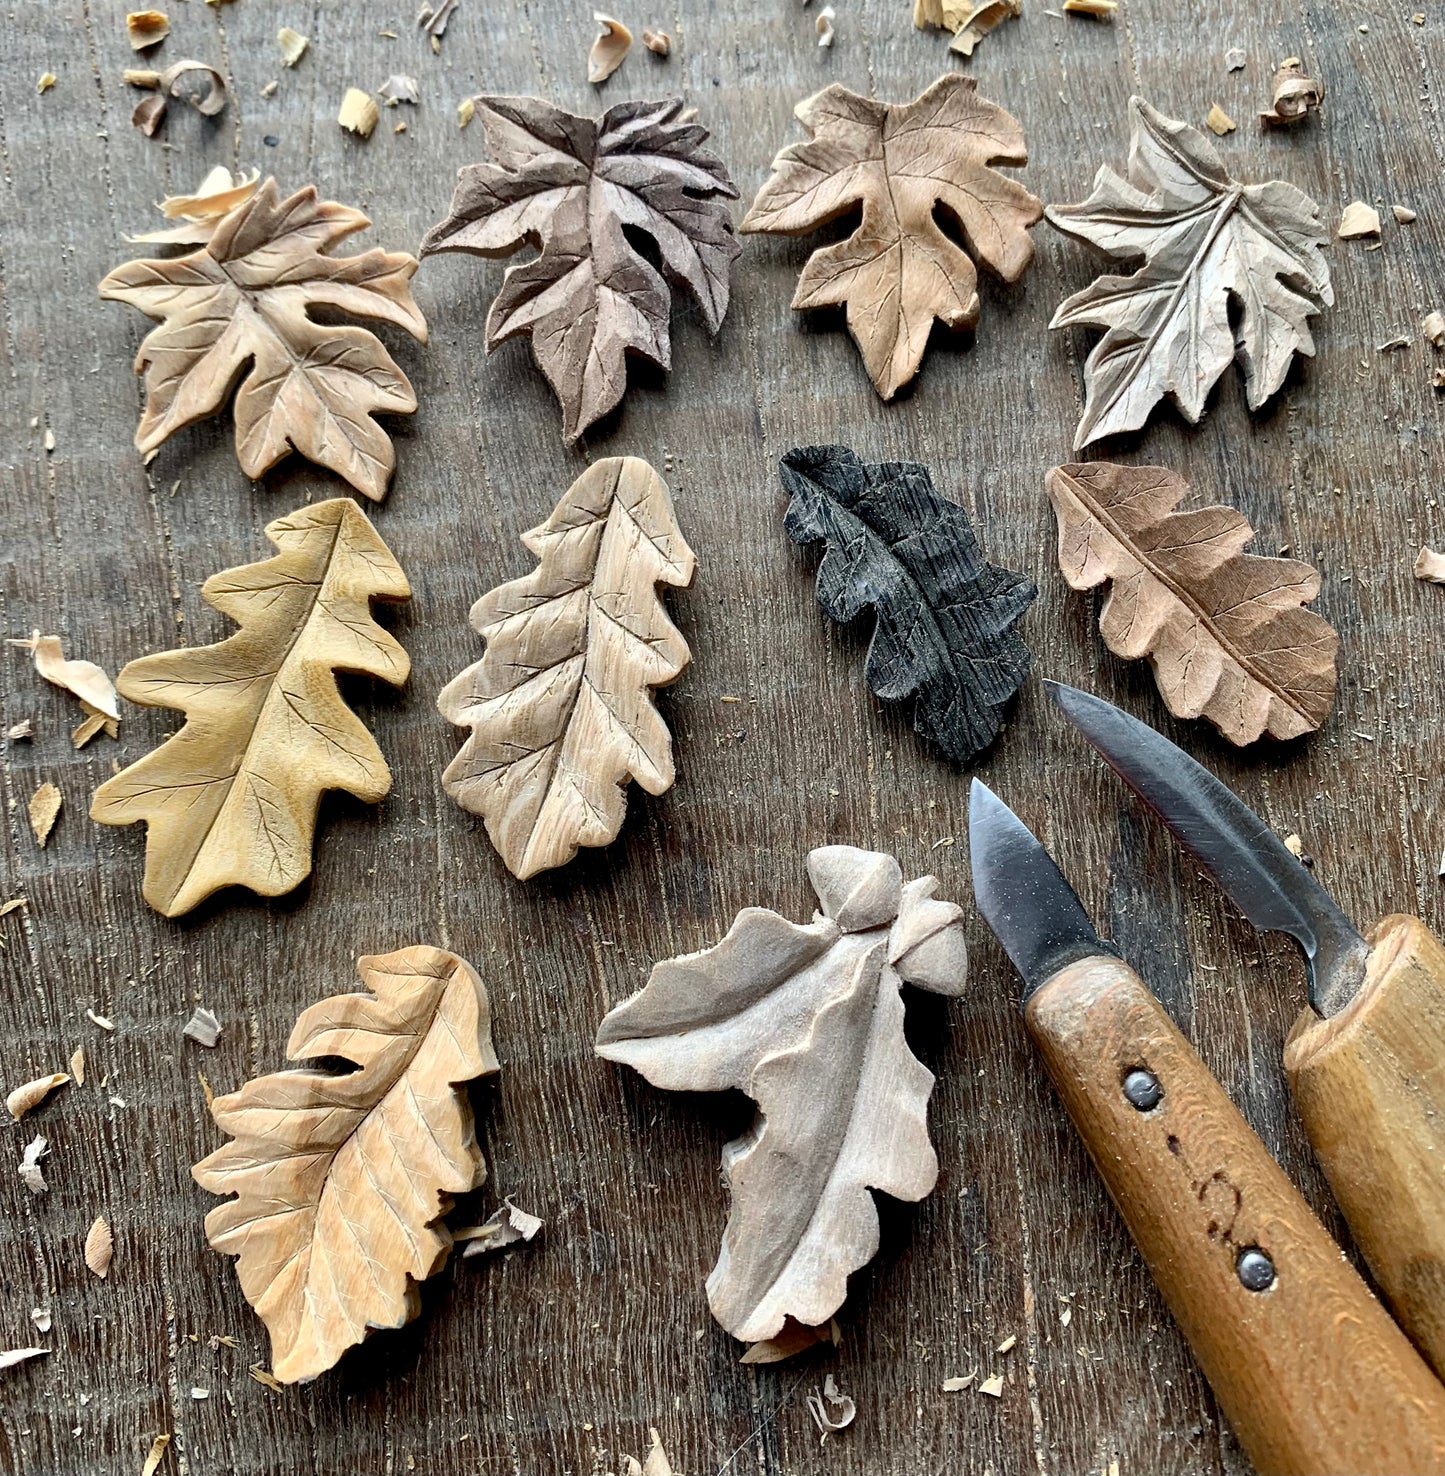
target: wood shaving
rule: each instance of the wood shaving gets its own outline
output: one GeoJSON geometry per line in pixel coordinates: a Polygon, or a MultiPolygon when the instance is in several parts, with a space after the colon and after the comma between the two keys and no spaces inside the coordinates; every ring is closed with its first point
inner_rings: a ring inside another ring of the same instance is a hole
{"type": "Polygon", "coordinates": [[[457,5],[458,0],[442,0],[436,7],[424,2],[417,12],[416,23],[428,35],[433,53],[440,53],[440,40],[457,5]]]}
{"type": "Polygon", "coordinates": [[[82,748],[103,730],[109,731],[112,737],[116,736],[115,730],[118,725],[99,710],[91,708],[86,704],[89,711],[87,716],[71,733],[73,747],[78,750],[82,748]]]}
{"type": "Polygon", "coordinates": [[[1001,1354],[1005,1354],[1013,1350],[1017,1343],[1017,1335],[1011,1334],[1004,1339],[996,1348],[996,1353],[1001,1354]]]}
{"type": "Polygon", "coordinates": [[[157,10],[150,9],[128,13],[126,17],[127,34],[132,49],[139,52],[157,45],[166,38],[170,30],[168,16],[157,10]]]}
{"type": "Polygon", "coordinates": [[[853,1399],[843,1394],[838,1390],[833,1376],[830,1372],[826,1377],[821,1394],[814,1392],[806,1396],[806,1403],[809,1411],[823,1436],[842,1430],[852,1423],[856,1415],[856,1405],[853,1399]]]}
{"type": "Polygon", "coordinates": [[[9,1350],[0,1350],[0,1370],[8,1369],[33,1358],[47,1354],[50,1350],[45,1348],[32,1347],[9,1350]]]}
{"type": "Polygon", "coordinates": [[[39,1332],[43,1334],[48,1332],[52,1325],[52,1314],[48,1308],[33,1308],[30,1313],[30,1319],[39,1332]]]}
{"type": "Polygon", "coordinates": [[[489,1253],[519,1242],[530,1242],[543,1227],[542,1219],[516,1207],[509,1198],[505,1198],[502,1206],[483,1225],[465,1228],[454,1233],[453,1240],[468,1242],[462,1253],[464,1259],[489,1253]]]}
{"type": "Polygon", "coordinates": [[[1118,0],[1063,0],[1062,9],[1064,13],[1084,14],[1099,19],[1110,17],[1118,10],[1118,0]]]}
{"type": "Polygon", "coordinates": [[[978,1386],[977,1392],[982,1395],[986,1395],[995,1398],[1001,1398],[1004,1384],[1003,1376],[999,1374],[994,1374],[982,1381],[978,1386]]]}
{"type": "Polygon", "coordinates": [[[672,43],[669,33],[644,29],[642,36],[643,45],[652,53],[664,58],[670,55],[672,43]]]}
{"type": "Polygon", "coordinates": [[[158,207],[164,217],[171,220],[179,219],[181,224],[165,229],[125,237],[132,242],[202,245],[210,240],[221,220],[250,199],[259,188],[260,174],[258,169],[234,177],[225,166],[217,166],[210,171],[193,193],[167,196],[158,207]]]}
{"type": "Polygon", "coordinates": [[[418,85],[415,79],[404,74],[393,74],[382,83],[378,91],[390,107],[402,102],[415,105],[419,100],[418,85]]]}
{"type": "Polygon", "coordinates": [[[6,731],[6,739],[13,741],[32,739],[33,735],[32,720],[27,718],[9,727],[6,731]]]}
{"type": "Polygon", "coordinates": [[[1233,47],[1226,51],[1225,56],[1226,70],[1230,72],[1241,70],[1246,66],[1247,56],[1243,48],[1233,47]]]}
{"type": "Polygon", "coordinates": [[[40,1167],[40,1160],[49,1154],[47,1140],[38,1134],[24,1149],[18,1171],[22,1181],[32,1194],[37,1196],[48,1192],[48,1187],[40,1167]]]}
{"type": "Polygon", "coordinates": [[[1268,125],[1281,126],[1293,124],[1321,106],[1326,88],[1321,80],[1305,76],[1298,58],[1290,57],[1283,62],[1273,78],[1271,108],[1260,112],[1260,119],[1268,125]]]}
{"type": "Polygon", "coordinates": [[[212,1049],[217,1045],[222,1028],[222,1024],[212,1011],[198,1006],[190,1019],[183,1028],[183,1036],[194,1041],[205,1048],[212,1049]]]}
{"type": "Polygon", "coordinates": [[[37,81],[37,92],[42,95],[53,88],[58,80],[55,74],[47,71],[40,76],[37,81]]]}
{"type": "Polygon", "coordinates": [[[132,123],[148,137],[153,136],[166,115],[168,99],[183,98],[204,116],[216,116],[224,108],[227,95],[226,82],[218,70],[209,64],[193,59],[183,59],[169,67],[152,83],[146,73],[127,74],[127,80],[137,86],[158,88],[137,105],[132,115],[132,123]]]}
{"type": "Polygon", "coordinates": [[[0,919],[15,911],[27,906],[27,897],[19,895],[0,904],[0,919]]]}
{"type": "Polygon", "coordinates": [[[1217,136],[1224,136],[1236,130],[1237,124],[1216,102],[1211,104],[1206,120],[1207,127],[1217,136]]]}
{"type": "Polygon", "coordinates": [[[114,1244],[112,1232],[103,1216],[98,1216],[88,1231],[84,1246],[84,1258],[86,1266],[93,1274],[102,1279],[107,1279],[113,1257],[114,1244]]]}
{"type": "Polygon", "coordinates": [[[1022,0],[985,0],[985,3],[976,5],[965,15],[954,39],[950,44],[948,51],[971,57],[976,46],[981,39],[995,29],[1006,19],[1019,16],[1022,10],[1022,0]]]}
{"type": "Polygon", "coordinates": [[[1302,857],[1304,852],[1303,838],[1296,833],[1291,833],[1285,837],[1283,843],[1288,851],[1298,859],[1302,857]]]}
{"type": "Polygon", "coordinates": [[[31,1080],[10,1092],[6,1099],[6,1109],[17,1122],[29,1111],[37,1106],[56,1089],[71,1080],[67,1074],[57,1072],[31,1080]]]}
{"type": "Polygon", "coordinates": [[[348,87],[337,117],[338,125],[366,140],[370,137],[379,119],[379,109],[369,94],[355,87],[348,87]]]}
{"type": "Polygon", "coordinates": [[[276,39],[280,49],[282,64],[289,68],[294,68],[303,57],[309,45],[309,38],[288,26],[283,26],[278,30],[276,39]]]}
{"type": "Polygon", "coordinates": [[[653,1427],[649,1427],[649,1448],[642,1462],[630,1455],[624,1455],[622,1462],[622,1476],[673,1476],[673,1470],[662,1443],[659,1432],[653,1427]]]}
{"type": "Polygon", "coordinates": [[[738,1361],[744,1365],[759,1365],[779,1362],[824,1342],[831,1342],[835,1347],[841,1345],[841,1330],[836,1318],[821,1326],[806,1325],[790,1317],[776,1337],[752,1343],[738,1361]]]}
{"type": "Polygon", "coordinates": [[[207,1109],[210,1110],[215,1100],[214,1092],[204,1073],[198,1070],[197,1077],[202,1090],[207,1109]]]}
{"type": "Polygon", "coordinates": [[[594,12],[594,20],[602,29],[592,43],[588,58],[588,83],[600,84],[612,75],[622,63],[632,43],[632,32],[619,21],[600,12],[594,12]]]}
{"type": "Polygon", "coordinates": [[[1427,340],[1437,348],[1445,345],[1445,317],[1439,310],[1433,310],[1422,320],[1421,327],[1422,331],[1427,340]]]}
{"type": "Polygon", "coordinates": [[[167,98],[161,93],[152,93],[137,104],[132,114],[131,123],[148,137],[153,137],[165,116],[167,108],[167,98]]]}
{"type": "Polygon", "coordinates": [[[1399,204],[1394,204],[1391,209],[1396,221],[1402,224],[1412,223],[1418,219],[1417,212],[1410,208],[1399,204]]]}
{"type": "MultiPolygon", "coordinates": [[[[156,1436],[152,1443],[145,1462],[141,1471],[141,1476],[154,1476],[163,1459],[172,1437],[168,1432],[156,1436]]],[[[208,0],[208,3],[216,3],[216,0],[208,0]]]]}
{"type": "Polygon", "coordinates": [[[271,1372],[259,1364],[253,1364],[247,1369],[250,1377],[273,1392],[280,1394],[285,1392],[285,1386],[278,1381],[271,1372]]]}
{"type": "Polygon", "coordinates": [[[57,786],[47,780],[38,787],[29,801],[28,812],[32,830],[39,845],[44,849],[62,806],[63,797],[57,786]]]}
{"type": "Polygon", "coordinates": [[[1421,548],[1413,567],[1414,577],[1420,580],[1445,584],[1445,555],[1426,546],[1421,548]]]}
{"type": "Polygon", "coordinates": [[[407,132],[408,124],[404,121],[398,121],[393,128],[393,132],[398,134],[407,132]]]}
{"type": "Polygon", "coordinates": [[[202,1388],[193,1386],[190,1390],[190,1396],[193,1400],[200,1401],[208,1400],[210,1396],[210,1390],[207,1388],[202,1388]]]}
{"type": "Polygon", "coordinates": [[[1380,236],[1380,222],[1378,212],[1363,201],[1356,200],[1350,203],[1343,212],[1336,234],[1339,239],[1353,239],[1368,236],[1380,236]]]}
{"type": "Polygon", "coordinates": [[[35,669],[42,678],[66,690],[112,719],[119,718],[118,699],[115,687],[104,670],[92,662],[81,660],[66,660],[59,637],[42,635],[36,630],[29,639],[10,639],[10,645],[31,650],[33,654],[35,669]]]}
{"type": "Polygon", "coordinates": [[[85,1082],[86,1062],[86,1055],[83,1045],[74,1051],[69,1063],[71,1075],[77,1087],[83,1087],[85,1082]]]}
{"type": "Polygon", "coordinates": [[[475,114],[475,98],[468,97],[463,99],[457,106],[458,125],[460,129],[465,129],[472,120],[475,114]]]}
{"type": "Polygon", "coordinates": [[[1399,335],[1376,346],[1376,352],[1388,352],[1402,349],[1409,346],[1410,340],[1407,335],[1399,335]]]}
{"type": "Polygon", "coordinates": [[[85,1014],[93,1024],[107,1032],[114,1032],[115,1028],[114,1022],[110,1018],[98,1014],[88,1007],[85,1014]]]}
{"type": "Polygon", "coordinates": [[[142,89],[156,90],[160,86],[161,74],[158,70],[144,68],[128,69],[122,72],[123,81],[129,85],[142,89]]]}
{"type": "Polygon", "coordinates": [[[963,1376],[955,1376],[945,1379],[941,1387],[943,1392],[948,1393],[960,1392],[968,1387],[975,1380],[976,1372],[963,1376]]]}
{"type": "Polygon", "coordinates": [[[833,23],[836,17],[833,6],[825,6],[819,12],[815,20],[815,27],[818,37],[818,47],[823,48],[829,48],[833,45],[835,38],[835,29],[833,23]]]}
{"type": "Polygon", "coordinates": [[[263,98],[269,98],[275,95],[279,88],[279,82],[273,78],[262,86],[260,93],[263,98]]]}
{"type": "Polygon", "coordinates": [[[1437,390],[1445,390],[1445,367],[1438,367],[1433,371],[1432,378],[1432,385],[1437,390]]]}

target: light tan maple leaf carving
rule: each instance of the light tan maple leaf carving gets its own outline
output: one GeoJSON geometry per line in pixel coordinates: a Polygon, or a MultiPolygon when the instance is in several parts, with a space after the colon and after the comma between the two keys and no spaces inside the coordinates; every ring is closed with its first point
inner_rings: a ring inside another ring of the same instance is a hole
{"type": "Polygon", "coordinates": [[[201,590],[208,604],[239,622],[241,630],[216,645],[153,654],[127,664],[117,682],[122,695],[143,705],[181,708],[188,718],[179,733],[99,787],[92,802],[91,818],[107,824],[148,823],[145,899],[167,916],[178,916],[224,885],[243,885],[267,897],[288,892],[308,874],[317,807],[323,790],[339,787],[373,803],[390,788],[390,771],[372,736],[339,696],[334,671],[367,673],[400,686],[409,674],[409,659],[397,641],[370,618],[370,598],[405,599],[411,594],[405,575],[366,517],[348,497],[308,506],[267,526],[266,534],[281,552],[272,558],[211,576],[201,590]]]}
{"type": "Polygon", "coordinates": [[[1183,477],[1167,468],[1093,462],[1051,468],[1045,482],[1059,522],[1059,564],[1069,585],[1082,591],[1113,581],[1100,614],[1100,631],[1110,651],[1131,660],[1149,656],[1159,689],[1172,713],[1182,718],[1205,717],[1236,745],[1251,743],[1265,733],[1284,740],[1316,730],[1331,710],[1336,680],[1337,633],[1321,616],[1302,608],[1320,591],[1319,573],[1303,561],[1243,554],[1254,530],[1236,510],[1222,505],[1175,511],[1190,489],[1183,477]]]}
{"type": "Polygon", "coordinates": [[[795,310],[846,303],[848,324],[879,395],[889,400],[918,370],[935,319],[956,330],[973,326],[979,315],[976,268],[969,254],[937,223],[940,208],[958,226],[975,257],[1008,282],[1017,281],[1033,257],[1028,229],[1043,214],[1039,199],[991,165],[1025,165],[1027,152],[1020,123],[1001,107],[977,95],[974,79],[948,74],[908,104],[878,103],[835,83],[797,105],[794,113],[811,134],[809,141],[784,147],[741,225],[742,232],[807,233],[861,206],[861,224],[847,239],[813,252],[803,270],[792,304],[795,310]]]}
{"type": "Polygon", "coordinates": [[[776,1337],[789,1317],[810,1327],[825,1324],[845,1299],[847,1276],[870,1259],[878,1247],[879,1224],[870,1188],[913,1202],[932,1192],[938,1169],[925,1118],[934,1077],[913,1055],[905,1042],[902,980],[945,996],[962,993],[968,964],[959,907],[932,897],[937,881],[929,875],[905,884],[893,857],[842,845],[812,850],[806,865],[823,910],[809,926],[796,925],[768,909],[746,908],[714,949],[657,963],[645,988],[609,1012],[598,1031],[597,1054],[633,1067],[664,1090],[743,1090],[760,1111],[749,1132],[723,1149],[723,1166],[733,1194],[721,1252],[706,1286],[713,1315],[734,1336],[750,1342],[776,1337]]]}
{"type": "Polygon", "coordinates": [[[442,778],[454,801],[484,818],[488,835],[514,875],[523,878],[569,861],[580,846],[605,846],[617,836],[625,813],[625,786],[631,778],[655,796],[674,783],[671,737],[651,698],[651,689],[678,679],[691,654],[655,592],[658,584],[687,587],[695,573],[695,558],[677,526],[668,487],[646,461],[630,457],[599,460],[572,484],[545,523],[523,535],[523,543],[540,558],[535,571],[485,594],[471,610],[472,625],[488,642],[482,659],[450,682],[439,695],[438,708],[449,721],[473,732],[442,778]]]}
{"type": "Polygon", "coordinates": [[[268,179],[216,225],[201,249],[172,259],[138,259],[112,270],[99,285],[101,297],[129,302],[161,323],[146,335],[137,354],[135,369],[146,376],[147,398],[134,443],[143,452],[156,448],[182,426],[219,412],[241,375],[234,402],[237,455],[247,476],[259,477],[292,449],[338,473],[369,498],[384,498],[394,464],[394,448],[373,414],[415,412],[416,399],[408,379],[371,329],[315,322],[310,311],[321,306],[394,323],[425,343],[428,329],[408,286],[418,262],[410,255],[373,249],[352,257],[328,254],[336,244],[371,224],[362,212],[320,199],[312,186],[281,200],[274,179],[268,179]]]}
{"type": "Polygon", "coordinates": [[[243,1293],[268,1327],[272,1344],[272,1373],[283,1383],[315,1378],[375,1328],[398,1328],[419,1312],[418,1284],[441,1268],[453,1245],[444,1217],[455,1196],[477,1187],[486,1177],[464,1084],[500,1068],[491,1043],[488,994],[474,969],[453,953],[423,945],[357,961],[366,991],[325,998],[300,1014],[287,1045],[288,1061],[340,1058],[357,1068],[344,1075],[314,1067],[264,1075],[212,1103],[213,1118],[232,1140],[192,1168],[195,1181],[213,1194],[236,1196],[207,1214],[206,1235],[216,1251],[235,1256],[243,1293]]]}

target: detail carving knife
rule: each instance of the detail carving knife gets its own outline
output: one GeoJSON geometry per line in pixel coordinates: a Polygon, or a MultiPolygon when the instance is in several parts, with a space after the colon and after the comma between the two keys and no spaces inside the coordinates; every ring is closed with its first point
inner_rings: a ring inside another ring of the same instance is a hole
{"type": "Polygon", "coordinates": [[[1421,920],[1404,914],[1382,917],[1366,940],[1319,883],[1264,822],[1219,780],[1162,735],[1104,700],[1055,683],[1045,683],[1056,703],[1132,790],[1152,809],[1257,928],[1292,935],[1306,956],[1310,1001],[1291,1029],[1284,1048],[1285,1071],[1304,1126],[1356,1241],[1397,1317],[1440,1375],[1445,1376],[1445,948],[1421,920]]]}
{"type": "Polygon", "coordinates": [[[1024,979],[1024,1017],[1060,1097],[1234,1430],[1259,1472],[1319,1476],[1445,1471],[1445,1390],[1339,1249],[1146,985],[1099,938],[1083,906],[1048,854],[1013,812],[976,779],[970,795],[970,841],[976,903],[1024,979]]]}

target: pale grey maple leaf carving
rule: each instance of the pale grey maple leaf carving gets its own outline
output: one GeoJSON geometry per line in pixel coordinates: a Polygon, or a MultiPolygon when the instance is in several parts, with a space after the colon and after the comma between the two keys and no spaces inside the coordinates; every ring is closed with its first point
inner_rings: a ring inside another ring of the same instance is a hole
{"type": "Polygon", "coordinates": [[[1050,223],[1122,259],[1144,257],[1144,265],[1129,277],[1104,275],[1058,307],[1051,328],[1088,324],[1107,328],[1086,363],[1086,402],[1073,445],[1076,450],[1106,435],[1138,429],[1161,398],[1171,394],[1189,422],[1198,423],[1209,391],[1237,353],[1244,371],[1248,405],[1255,410],[1280,388],[1294,354],[1314,355],[1309,319],[1333,301],[1318,205],[1296,187],[1278,180],[1249,185],[1232,180],[1213,145],[1194,127],[1165,117],[1136,96],[1129,103],[1131,138],[1127,178],[1101,166],[1091,196],[1079,205],[1048,207],[1050,223]],[[1230,298],[1239,304],[1238,328],[1230,324],[1230,298]]]}

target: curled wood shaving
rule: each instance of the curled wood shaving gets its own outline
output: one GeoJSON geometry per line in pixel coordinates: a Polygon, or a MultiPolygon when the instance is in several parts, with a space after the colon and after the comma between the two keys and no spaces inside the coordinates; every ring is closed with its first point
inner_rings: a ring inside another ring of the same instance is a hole
{"type": "Polygon", "coordinates": [[[203,245],[210,240],[221,220],[251,198],[259,188],[260,174],[257,168],[235,177],[225,166],[218,166],[209,172],[193,193],[165,197],[158,207],[166,219],[179,219],[182,223],[171,228],[125,237],[129,242],[203,245]]]}
{"type": "Polygon", "coordinates": [[[1336,234],[1339,239],[1353,239],[1368,236],[1380,236],[1380,219],[1377,211],[1363,201],[1356,200],[1347,205],[1342,215],[1336,234]]]}
{"type": "MultiPolygon", "coordinates": [[[[171,1439],[170,1433],[157,1434],[153,1441],[141,1471],[141,1476],[154,1476],[162,1461],[171,1439]]],[[[216,3],[216,0],[208,0],[208,3],[216,3]]]]}
{"type": "Polygon", "coordinates": [[[649,1427],[649,1448],[642,1462],[630,1455],[624,1455],[622,1463],[622,1476],[673,1476],[673,1469],[662,1443],[659,1432],[653,1427],[649,1427]]]}
{"type": "Polygon", "coordinates": [[[440,53],[440,40],[457,5],[458,0],[440,0],[440,4],[434,6],[428,3],[423,3],[418,11],[416,19],[418,25],[428,36],[433,54],[440,53]]]}
{"type": "Polygon", "coordinates": [[[1298,58],[1290,57],[1283,62],[1274,77],[1272,87],[1272,101],[1270,109],[1261,111],[1260,118],[1266,124],[1276,126],[1293,124],[1321,105],[1325,92],[1323,81],[1305,76],[1298,58]]]}
{"type": "Polygon", "coordinates": [[[114,1242],[111,1230],[103,1216],[98,1216],[88,1231],[84,1246],[84,1258],[86,1266],[93,1274],[102,1279],[107,1278],[113,1257],[114,1242]]]}
{"type": "Polygon", "coordinates": [[[942,1384],[942,1391],[946,1393],[960,1392],[968,1387],[975,1380],[976,1374],[972,1372],[964,1376],[955,1376],[945,1379],[942,1384]]]}
{"type": "Polygon", "coordinates": [[[157,89],[139,103],[132,114],[132,123],[149,137],[154,135],[166,113],[168,99],[183,98],[204,116],[214,116],[224,108],[227,94],[225,80],[217,69],[209,64],[193,59],[182,59],[160,73],[157,82],[137,81],[132,84],[147,87],[154,85],[157,89]]]}
{"type": "Polygon", "coordinates": [[[1211,104],[1206,120],[1207,126],[1217,136],[1224,136],[1236,130],[1237,124],[1216,102],[1211,104]]]}
{"type": "Polygon", "coordinates": [[[21,894],[0,904],[0,919],[15,911],[27,906],[27,898],[21,894]]]}
{"type": "Polygon", "coordinates": [[[1007,19],[1019,16],[1022,11],[1022,0],[985,0],[985,3],[976,5],[964,18],[962,23],[949,47],[950,52],[970,57],[979,41],[1007,19]]]}
{"type": "Polygon", "coordinates": [[[415,79],[404,74],[394,74],[386,79],[377,91],[391,107],[403,102],[414,105],[419,101],[418,85],[415,79]]]}
{"type": "Polygon", "coordinates": [[[1085,14],[1097,19],[1109,18],[1118,10],[1118,0],[1064,0],[1062,7],[1064,13],[1085,14]]]}
{"type": "Polygon", "coordinates": [[[348,87],[339,111],[337,120],[339,125],[364,139],[370,138],[379,118],[379,109],[369,94],[355,87],[348,87]]]}
{"type": "Polygon", "coordinates": [[[62,807],[63,799],[61,792],[54,783],[47,781],[38,787],[29,801],[28,814],[32,830],[39,845],[44,848],[62,807]]]}
{"type": "Polygon", "coordinates": [[[285,1386],[268,1370],[259,1364],[253,1364],[247,1369],[250,1377],[271,1391],[279,1394],[285,1392],[285,1386]]]}
{"type": "Polygon", "coordinates": [[[990,1396],[996,1399],[1001,1398],[1004,1384],[1003,1375],[995,1374],[990,1376],[979,1384],[977,1392],[982,1395],[990,1396]]]}
{"type": "Polygon", "coordinates": [[[87,702],[82,702],[88,716],[70,733],[75,750],[81,749],[103,730],[112,738],[118,737],[118,721],[107,716],[87,702]]]}
{"type": "Polygon", "coordinates": [[[1394,204],[1391,209],[1396,221],[1402,224],[1412,223],[1418,219],[1417,212],[1410,208],[1399,204],[1394,204]]]}
{"type": "Polygon", "coordinates": [[[48,1354],[50,1350],[46,1348],[31,1347],[9,1350],[0,1350],[0,1370],[8,1369],[33,1358],[48,1354]]]}
{"type": "Polygon", "coordinates": [[[833,1376],[830,1372],[826,1377],[821,1394],[816,1392],[808,1394],[806,1401],[810,1413],[823,1436],[843,1429],[853,1422],[856,1414],[855,1401],[838,1390],[833,1376]]]}
{"type": "Polygon", "coordinates": [[[167,107],[167,98],[162,94],[156,92],[149,95],[138,103],[132,113],[132,124],[148,137],[153,137],[165,115],[167,107]]]}
{"type": "Polygon", "coordinates": [[[27,718],[7,728],[5,737],[9,740],[13,741],[31,739],[33,735],[32,720],[27,718]]]}
{"type": "Polygon", "coordinates": [[[1445,554],[1439,553],[1426,546],[1421,548],[1413,567],[1414,577],[1422,581],[1445,583],[1445,554]]]}
{"type": "Polygon", "coordinates": [[[196,1042],[204,1048],[211,1049],[217,1045],[222,1028],[221,1022],[210,1010],[197,1006],[191,1018],[183,1028],[183,1036],[196,1042]]]}
{"type": "Polygon", "coordinates": [[[128,37],[132,49],[139,52],[159,44],[170,32],[168,16],[157,10],[149,9],[127,13],[126,22],[128,37]]]}
{"type": "Polygon", "coordinates": [[[277,33],[277,42],[280,49],[282,64],[289,68],[294,68],[304,55],[309,45],[309,38],[288,26],[282,26],[277,33]]]}
{"type": "Polygon", "coordinates": [[[643,45],[652,53],[664,58],[670,55],[672,43],[668,33],[645,29],[642,38],[643,45]]]}
{"type": "Polygon", "coordinates": [[[40,1333],[45,1333],[50,1330],[52,1323],[52,1314],[48,1308],[33,1308],[30,1313],[30,1319],[40,1333]]]}
{"type": "Polygon", "coordinates": [[[479,1256],[517,1243],[531,1241],[543,1227],[542,1219],[516,1207],[510,1198],[505,1198],[502,1206],[482,1225],[455,1231],[454,1240],[468,1242],[462,1253],[464,1259],[479,1256]]]}
{"type": "Polygon", "coordinates": [[[86,1016],[93,1024],[109,1033],[115,1030],[114,1022],[107,1017],[95,1013],[93,1009],[87,1007],[86,1016]]]}
{"type": "Polygon", "coordinates": [[[30,1192],[37,1196],[47,1192],[48,1187],[40,1167],[40,1160],[49,1154],[47,1140],[42,1136],[38,1135],[25,1147],[18,1171],[20,1178],[30,1192]]]}
{"type": "Polygon", "coordinates": [[[815,21],[815,28],[818,35],[818,47],[827,49],[833,45],[835,38],[835,31],[833,23],[835,19],[835,12],[832,6],[825,6],[819,12],[815,21]]]}
{"type": "Polygon", "coordinates": [[[948,30],[954,34],[959,30],[973,7],[971,3],[962,3],[958,0],[914,0],[913,23],[919,30],[931,26],[948,30]]]}
{"type": "Polygon", "coordinates": [[[85,1081],[86,1063],[86,1054],[83,1046],[76,1048],[69,1062],[71,1076],[78,1087],[82,1087],[85,1081]]]}
{"type": "Polygon", "coordinates": [[[596,11],[593,18],[602,29],[592,43],[588,58],[588,83],[600,84],[610,77],[622,63],[632,43],[632,32],[620,21],[596,11]]]}
{"type": "Polygon", "coordinates": [[[28,1082],[10,1092],[6,1099],[6,1109],[17,1122],[29,1111],[36,1107],[53,1091],[71,1079],[66,1073],[53,1073],[28,1082]]]}
{"type": "Polygon", "coordinates": [[[38,94],[43,94],[55,86],[58,79],[54,73],[47,71],[38,78],[36,89],[38,94]]]}
{"type": "Polygon", "coordinates": [[[738,1361],[744,1365],[759,1365],[779,1362],[826,1342],[831,1342],[835,1347],[841,1344],[841,1330],[836,1319],[832,1319],[826,1324],[816,1326],[806,1325],[789,1316],[778,1336],[751,1344],[738,1361]]]}
{"type": "Polygon", "coordinates": [[[36,672],[44,679],[63,688],[112,719],[119,718],[118,701],[115,687],[104,670],[94,663],[83,660],[66,660],[59,637],[42,635],[36,630],[28,640],[11,639],[9,645],[32,650],[36,672]]]}

